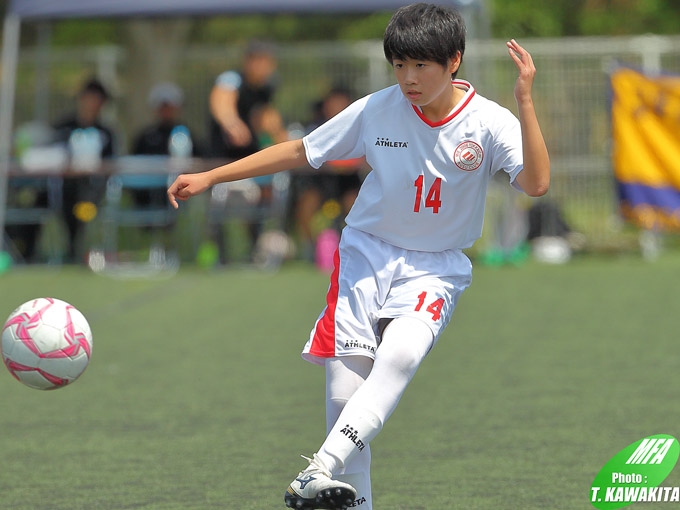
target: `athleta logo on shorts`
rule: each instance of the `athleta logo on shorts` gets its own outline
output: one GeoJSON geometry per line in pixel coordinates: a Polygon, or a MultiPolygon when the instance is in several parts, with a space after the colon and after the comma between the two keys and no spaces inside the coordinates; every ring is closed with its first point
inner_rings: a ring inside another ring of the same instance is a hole
{"type": "Polygon", "coordinates": [[[375,352],[375,347],[370,345],[365,344],[355,340],[350,340],[346,342],[345,343],[345,348],[351,348],[362,349],[367,350],[371,352],[375,352]]]}
{"type": "Polygon", "coordinates": [[[483,160],[483,151],[480,145],[472,141],[466,141],[459,144],[454,153],[453,159],[455,163],[461,170],[468,171],[473,171],[480,167],[483,160]]]}
{"type": "Polygon", "coordinates": [[[378,137],[375,143],[375,146],[394,148],[408,148],[408,141],[390,141],[389,138],[378,137]]]}

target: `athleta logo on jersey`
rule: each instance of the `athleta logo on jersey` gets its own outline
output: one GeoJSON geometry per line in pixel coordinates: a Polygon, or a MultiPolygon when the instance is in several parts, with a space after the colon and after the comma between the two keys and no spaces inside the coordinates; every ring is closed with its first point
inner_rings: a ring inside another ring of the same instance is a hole
{"type": "Polygon", "coordinates": [[[480,167],[483,160],[483,151],[480,145],[472,141],[465,141],[458,145],[458,146],[454,152],[453,158],[455,163],[461,170],[468,171],[473,171],[480,167]]]}
{"type": "Polygon", "coordinates": [[[390,141],[389,138],[378,137],[376,141],[375,146],[394,148],[408,148],[408,141],[390,141]]]}

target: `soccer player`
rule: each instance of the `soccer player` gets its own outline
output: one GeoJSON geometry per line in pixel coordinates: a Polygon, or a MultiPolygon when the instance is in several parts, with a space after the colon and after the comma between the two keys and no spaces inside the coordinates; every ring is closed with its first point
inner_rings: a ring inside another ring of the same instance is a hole
{"type": "Polygon", "coordinates": [[[301,140],[283,142],[234,163],[203,173],[179,176],[167,192],[173,206],[217,183],[295,168],[308,163],[316,169],[326,161],[365,156],[372,170],[364,181],[343,230],[324,310],[317,319],[302,355],[306,360],[326,366],[327,437],[308,465],[291,483],[284,496],[287,507],[301,509],[372,508],[370,477],[370,445],[396,407],[408,383],[449,322],[460,296],[471,282],[471,263],[461,250],[470,247],[481,234],[487,185],[492,175],[503,170],[514,187],[533,197],[547,193],[550,177],[549,157],[533,105],[532,86],[536,71],[530,54],[513,39],[507,43],[509,55],[519,71],[514,90],[519,116],[476,93],[472,84],[456,78],[465,50],[465,24],[457,10],[437,5],[418,3],[398,9],[385,29],[384,50],[399,83],[360,99],[301,140]]]}

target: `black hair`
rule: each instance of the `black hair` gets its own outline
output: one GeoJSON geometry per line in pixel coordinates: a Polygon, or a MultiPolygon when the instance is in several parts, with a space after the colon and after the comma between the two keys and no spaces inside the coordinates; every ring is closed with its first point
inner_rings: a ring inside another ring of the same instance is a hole
{"type": "Polygon", "coordinates": [[[101,96],[103,100],[108,100],[110,96],[107,90],[104,86],[97,78],[92,78],[84,83],[80,91],[80,94],[91,93],[97,94],[101,96]]]}
{"type": "Polygon", "coordinates": [[[452,8],[439,5],[423,3],[416,3],[398,9],[392,17],[386,28],[383,41],[383,46],[386,59],[391,65],[394,59],[401,60],[411,59],[436,62],[445,67],[460,51],[461,61],[465,50],[465,38],[466,32],[465,23],[460,13],[452,8]]]}
{"type": "Polygon", "coordinates": [[[354,94],[350,88],[340,84],[336,84],[328,91],[324,98],[327,98],[332,96],[341,95],[347,97],[350,101],[354,98],[354,94]]]}

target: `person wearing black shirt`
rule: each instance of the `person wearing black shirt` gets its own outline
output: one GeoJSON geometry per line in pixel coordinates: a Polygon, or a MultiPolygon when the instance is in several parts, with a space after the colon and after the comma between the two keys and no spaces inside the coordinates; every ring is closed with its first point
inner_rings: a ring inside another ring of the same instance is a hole
{"type": "MultiPolygon", "coordinates": [[[[148,101],[155,118],[153,123],[143,128],[135,137],[133,141],[131,153],[135,155],[170,155],[170,137],[175,127],[183,125],[182,118],[182,111],[184,100],[184,95],[182,89],[172,82],[162,82],[155,85],[149,93],[148,101]]],[[[195,157],[199,156],[200,152],[194,136],[190,136],[192,149],[190,154],[195,157]]]]}
{"type": "Polygon", "coordinates": [[[260,148],[252,116],[257,109],[272,102],[275,90],[273,77],[277,67],[277,62],[272,48],[265,43],[252,42],[246,50],[240,70],[227,70],[218,76],[209,96],[210,115],[210,137],[211,155],[216,158],[239,159],[254,153],[260,148]]]}
{"type": "MultiPolygon", "coordinates": [[[[189,153],[181,155],[199,157],[201,154],[195,137],[182,121],[182,110],[184,102],[184,93],[179,86],[171,82],[160,82],[151,89],[148,98],[149,105],[153,111],[154,117],[154,122],[143,128],[133,139],[131,155],[171,156],[170,144],[173,131],[181,126],[189,136],[190,144],[187,149],[189,153]]],[[[136,207],[158,206],[167,203],[166,187],[157,188],[141,189],[130,190],[136,207]]]]}
{"type": "MultiPolygon", "coordinates": [[[[287,133],[283,127],[280,117],[272,104],[275,88],[274,76],[277,68],[277,61],[273,49],[269,44],[259,41],[254,41],[247,47],[240,70],[227,70],[218,76],[209,96],[210,118],[210,153],[212,157],[236,160],[253,154],[265,146],[287,139],[287,133]],[[277,119],[276,123],[267,123],[266,119],[277,119]],[[267,125],[275,125],[274,133],[267,125]]],[[[221,225],[213,226],[213,235],[218,245],[220,263],[227,263],[221,225]]],[[[260,205],[265,204],[270,200],[271,177],[256,179],[262,191],[260,205]]],[[[248,224],[248,231],[252,252],[262,228],[261,222],[255,221],[248,224]]]]}
{"type": "MultiPolygon", "coordinates": [[[[96,79],[91,79],[83,85],[76,98],[76,108],[74,113],[57,122],[54,127],[58,141],[68,145],[74,132],[78,130],[95,129],[98,136],[96,141],[100,158],[110,158],[115,155],[116,141],[114,131],[100,120],[100,115],[103,107],[110,97],[108,92],[100,81],[96,79]]],[[[84,223],[87,219],[78,213],[78,207],[81,203],[92,202],[96,204],[100,199],[104,190],[105,178],[101,176],[67,177],[63,183],[62,211],[64,220],[68,231],[68,244],[66,262],[78,262],[77,242],[84,228],[84,223]]],[[[82,169],[92,171],[98,170],[95,168],[82,169]]]]}

